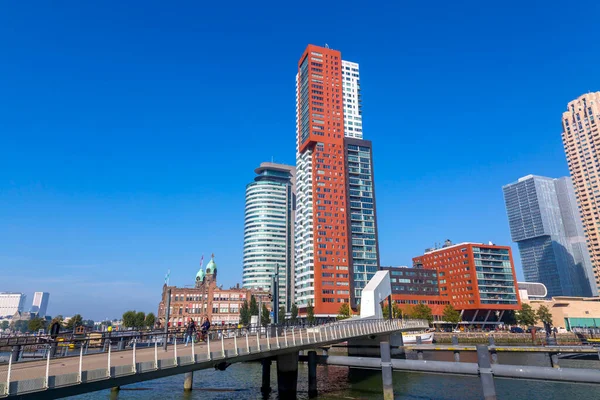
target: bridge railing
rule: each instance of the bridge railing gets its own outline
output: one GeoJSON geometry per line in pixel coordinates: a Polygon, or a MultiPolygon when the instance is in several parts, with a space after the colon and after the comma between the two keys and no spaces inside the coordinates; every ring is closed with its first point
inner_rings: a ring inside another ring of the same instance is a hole
{"type": "Polygon", "coordinates": [[[311,326],[280,326],[269,329],[262,335],[249,329],[218,329],[202,343],[191,340],[186,347],[182,332],[154,332],[135,335],[102,338],[103,343],[92,343],[93,339],[74,339],[68,342],[46,345],[45,359],[32,362],[23,362],[16,370],[12,352],[8,362],[0,365],[0,397],[52,389],[159,370],[203,362],[225,360],[235,362],[234,358],[289,348],[300,349],[307,346],[339,342],[352,338],[375,334],[385,334],[404,329],[417,323],[398,320],[369,320],[353,320],[343,324],[326,324],[311,326]],[[64,347],[68,348],[62,357],[52,357],[64,347]]]}

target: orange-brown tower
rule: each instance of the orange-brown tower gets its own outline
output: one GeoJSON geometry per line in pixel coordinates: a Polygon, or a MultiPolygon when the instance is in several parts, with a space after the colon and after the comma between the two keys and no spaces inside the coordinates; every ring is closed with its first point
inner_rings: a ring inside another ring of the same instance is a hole
{"type": "Polygon", "coordinates": [[[298,62],[297,87],[297,205],[296,228],[295,299],[302,315],[308,304],[313,304],[316,316],[333,316],[337,314],[342,303],[350,301],[349,254],[349,236],[347,231],[346,180],[344,157],[344,109],[341,52],[332,49],[309,45],[298,62]]]}

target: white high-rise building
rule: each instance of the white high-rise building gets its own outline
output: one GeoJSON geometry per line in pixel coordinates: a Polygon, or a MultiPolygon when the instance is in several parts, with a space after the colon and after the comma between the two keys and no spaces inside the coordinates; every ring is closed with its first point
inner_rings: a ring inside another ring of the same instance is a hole
{"type": "Polygon", "coordinates": [[[43,317],[46,315],[49,298],[50,294],[46,292],[35,292],[33,301],[31,311],[37,313],[39,317],[43,317]]]}
{"type": "Polygon", "coordinates": [[[343,87],[342,85],[343,99],[344,123],[345,137],[363,139],[362,122],[362,112],[360,87],[359,64],[352,62],[342,60],[342,69],[343,87]]]}
{"type": "Polygon", "coordinates": [[[23,311],[24,305],[27,296],[22,293],[10,292],[0,292],[0,318],[11,317],[18,311],[23,311]]]}
{"type": "Polygon", "coordinates": [[[243,277],[243,288],[271,290],[271,280],[278,269],[279,291],[279,304],[289,310],[293,301],[294,229],[295,207],[295,167],[281,164],[264,162],[254,171],[257,175],[252,183],[248,184],[246,188],[246,198],[244,240],[243,277]]]}

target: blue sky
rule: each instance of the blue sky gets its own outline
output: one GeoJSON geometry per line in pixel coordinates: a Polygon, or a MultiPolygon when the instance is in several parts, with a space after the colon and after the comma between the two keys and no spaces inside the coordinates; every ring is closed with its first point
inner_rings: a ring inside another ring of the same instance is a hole
{"type": "Polygon", "coordinates": [[[2,3],[0,15],[0,291],[25,291],[31,302],[33,290],[51,291],[49,313],[68,315],[79,311],[87,318],[117,317],[129,308],[156,312],[165,272],[170,267],[172,284],[192,284],[201,255],[215,253],[222,285],[229,286],[241,281],[244,195],[245,186],[253,177],[253,170],[261,161],[295,163],[295,78],[297,60],[308,42],[341,50],[343,58],[360,63],[365,138],[373,141],[382,265],[406,265],[425,248],[449,238],[455,241],[492,241],[498,244],[511,244],[501,190],[501,186],[529,173],[556,177],[568,174],[560,137],[560,117],[568,102],[585,92],[600,90],[597,20],[600,2],[580,1],[567,7],[559,1],[505,2],[490,4],[481,1],[386,2],[307,2],[290,7],[283,3],[145,2],[88,3],[2,3]]]}

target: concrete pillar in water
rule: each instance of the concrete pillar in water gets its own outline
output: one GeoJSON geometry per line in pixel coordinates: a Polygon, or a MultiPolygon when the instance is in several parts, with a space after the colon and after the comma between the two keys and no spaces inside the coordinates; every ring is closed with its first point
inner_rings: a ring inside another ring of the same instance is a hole
{"type": "Polygon", "coordinates": [[[308,351],[308,376],[309,390],[308,388],[309,397],[316,397],[318,393],[317,388],[317,355],[316,351],[308,351]]]}
{"type": "Polygon", "coordinates": [[[278,385],[279,399],[296,399],[298,371],[298,352],[297,352],[277,356],[277,375],[278,385]]]}
{"type": "Polygon", "coordinates": [[[393,388],[392,373],[391,352],[389,342],[384,341],[380,343],[381,360],[382,370],[383,388],[384,400],[394,400],[393,388]]]}
{"type": "Polygon", "coordinates": [[[263,395],[267,395],[271,392],[270,383],[271,378],[270,374],[271,366],[271,360],[269,359],[263,359],[262,361],[261,359],[262,369],[262,382],[261,391],[263,395]]]}
{"type": "Polygon", "coordinates": [[[184,391],[189,391],[193,390],[193,372],[188,372],[184,374],[184,391]]]}

